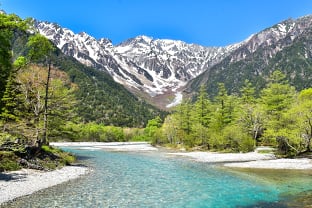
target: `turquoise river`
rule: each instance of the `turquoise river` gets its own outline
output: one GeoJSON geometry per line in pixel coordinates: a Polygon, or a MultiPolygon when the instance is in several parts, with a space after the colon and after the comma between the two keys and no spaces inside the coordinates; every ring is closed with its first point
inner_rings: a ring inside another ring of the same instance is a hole
{"type": "Polygon", "coordinates": [[[171,156],[162,151],[141,153],[136,152],[110,152],[102,150],[88,150],[76,148],[65,148],[77,155],[81,163],[89,166],[94,170],[87,175],[75,180],[40,191],[32,195],[20,198],[6,205],[5,207],[70,207],[74,208],[85,207],[108,207],[112,208],[127,207],[166,207],[170,208],[181,207],[218,207],[222,208],[233,207],[310,207],[312,192],[312,171],[295,171],[285,170],[281,171],[267,170],[248,170],[224,168],[219,164],[211,164],[195,162],[181,157],[171,156]]]}

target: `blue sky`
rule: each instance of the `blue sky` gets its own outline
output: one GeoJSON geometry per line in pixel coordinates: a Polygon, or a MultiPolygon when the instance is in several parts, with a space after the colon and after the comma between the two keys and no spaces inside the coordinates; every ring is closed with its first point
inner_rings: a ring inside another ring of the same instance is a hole
{"type": "Polygon", "coordinates": [[[312,0],[89,0],[87,1],[77,0],[0,0],[1,6],[7,13],[14,13],[23,18],[32,17],[44,21],[55,22],[78,33],[83,31],[97,38],[108,38],[112,40],[113,44],[117,44],[127,39],[140,35],[146,35],[155,38],[161,38],[180,40],[190,43],[200,44],[206,46],[223,46],[242,41],[249,36],[288,18],[297,18],[305,15],[312,14],[312,0]]]}

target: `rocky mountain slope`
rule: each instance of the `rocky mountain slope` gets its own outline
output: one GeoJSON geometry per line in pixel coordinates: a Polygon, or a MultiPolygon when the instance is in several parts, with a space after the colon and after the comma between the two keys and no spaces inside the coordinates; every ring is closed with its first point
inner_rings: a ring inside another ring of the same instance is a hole
{"type": "Polygon", "coordinates": [[[146,36],[140,36],[129,39],[122,43],[114,46],[110,40],[103,38],[98,40],[85,33],[75,34],[71,31],[56,24],[45,22],[36,22],[36,26],[40,32],[55,43],[62,52],[77,59],[79,62],[110,74],[114,80],[136,94],[144,97],[160,107],[171,106],[178,103],[182,98],[180,92],[186,88],[186,92],[194,92],[203,84],[207,85],[207,89],[212,95],[216,93],[217,82],[224,82],[231,92],[238,92],[245,79],[249,79],[260,89],[265,85],[267,75],[273,70],[279,69],[286,73],[292,84],[300,85],[299,89],[311,86],[311,47],[310,35],[312,28],[312,16],[307,16],[294,20],[290,19],[282,22],[251,36],[242,42],[224,47],[205,47],[194,44],[188,44],[182,41],[154,39],[146,36]]]}
{"type": "Polygon", "coordinates": [[[188,83],[187,92],[193,92],[197,90],[199,86],[205,84],[209,92],[214,96],[217,91],[217,83],[222,81],[231,92],[238,92],[245,79],[249,79],[259,91],[266,84],[269,74],[274,70],[280,70],[286,74],[291,84],[295,86],[298,90],[312,86],[312,16],[306,16],[296,20],[290,19],[277,24],[254,35],[252,37],[219,63],[208,69],[203,73],[188,83]]]}
{"type": "MultiPolygon", "coordinates": [[[[73,57],[85,65],[93,67],[108,73],[113,77],[115,81],[122,84],[130,90],[147,98],[156,98],[153,100],[160,100],[162,96],[176,91],[183,86],[190,80],[196,77],[207,69],[224,59],[229,54],[240,46],[242,43],[232,45],[225,47],[205,47],[194,44],[188,44],[181,41],[152,39],[151,37],[141,36],[129,39],[119,45],[113,46],[111,40],[103,38],[98,40],[83,32],[75,35],[70,29],[63,28],[56,24],[45,22],[36,22],[36,26],[41,34],[52,40],[63,53],[73,57]]],[[[160,106],[168,103],[171,100],[165,100],[160,106]]]]}

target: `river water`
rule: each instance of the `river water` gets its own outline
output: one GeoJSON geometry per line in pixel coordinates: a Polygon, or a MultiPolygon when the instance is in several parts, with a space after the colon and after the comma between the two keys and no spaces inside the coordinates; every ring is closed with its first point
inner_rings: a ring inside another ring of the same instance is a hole
{"type": "Polygon", "coordinates": [[[36,193],[30,196],[23,197],[7,205],[7,207],[70,207],[74,208],[85,207],[166,207],[170,208],[181,207],[218,207],[222,208],[231,207],[302,207],[307,206],[311,203],[312,187],[312,171],[299,171],[249,170],[241,170],[224,168],[217,164],[211,164],[195,162],[184,158],[168,155],[163,152],[137,153],[131,152],[109,152],[101,150],[84,150],[77,148],[65,148],[76,154],[82,163],[94,168],[91,173],[83,177],[36,193]]]}

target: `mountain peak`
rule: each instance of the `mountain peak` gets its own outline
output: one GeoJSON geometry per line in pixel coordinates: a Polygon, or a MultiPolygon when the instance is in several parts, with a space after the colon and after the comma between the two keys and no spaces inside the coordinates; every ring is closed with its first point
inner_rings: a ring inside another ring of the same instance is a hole
{"type": "Polygon", "coordinates": [[[153,38],[148,36],[142,35],[140,35],[134,38],[135,39],[139,40],[142,41],[140,40],[147,42],[149,42],[153,40],[153,38]]]}
{"type": "Polygon", "coordinates": [[[149,44],[153,39],[153,38],[148,36],[142,35],[139,36],[135,36],[137,37],[130,38],[124,41],[117,45],[117,47],[120,46],[137,45],[140,44],[146,45],[150,45],[149,44]]]}

